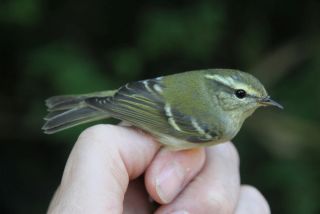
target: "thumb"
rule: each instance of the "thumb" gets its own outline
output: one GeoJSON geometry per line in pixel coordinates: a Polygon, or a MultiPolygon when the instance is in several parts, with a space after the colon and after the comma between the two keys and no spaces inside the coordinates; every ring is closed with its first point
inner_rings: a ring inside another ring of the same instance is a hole
{"type": "Polygon", "coordinates": [[[129,180],[136,178],[144,172],[159,148],[159,144],[155,142],[152,138],[146,135],[141,131],[126,127],[107,125],[96,125],[84,131],[78,139],[69,157],[65,168],[60,186],[57,190],[47,213],[122,213],[124,195],[128,186],[129,180]]]}

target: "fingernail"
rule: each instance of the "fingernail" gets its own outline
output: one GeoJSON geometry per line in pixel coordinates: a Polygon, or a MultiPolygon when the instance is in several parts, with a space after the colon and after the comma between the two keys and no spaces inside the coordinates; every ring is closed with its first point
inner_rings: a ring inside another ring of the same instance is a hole
{"type": "Polygon", "coordinates": [[[190,214],[186,211],[182,210],[178,211],[175,211],[170,214],[190,214]]]}
{"type": "Polygon", "coordinates": [[[185,180],[186,174],[186,170],[184,170],[182,166],[176,162],[172,162],[174,163],[170,163],[163,168],[160,172],[160,174],[156,180],[156,190],[161,200],[165,203],[167,203],[171,202],[180,191],[182,189],[184,180],[185,180]]]}

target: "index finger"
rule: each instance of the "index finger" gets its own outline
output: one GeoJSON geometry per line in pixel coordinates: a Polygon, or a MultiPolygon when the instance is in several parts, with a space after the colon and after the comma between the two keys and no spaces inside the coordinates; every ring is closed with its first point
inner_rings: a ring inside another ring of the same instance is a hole
{"type": "Polygon", "coordinates": [[[54,197],[49,208],[49,213],[122,213],[123,209],[123,199],[130,179],[134,179],[143,173],[153,158],[160,146],[157,142],[141,131],[126,127],[107,125],[96,125],[84,131],[78,139],[68,159],[62,178],[61,184],[54,197]]]}

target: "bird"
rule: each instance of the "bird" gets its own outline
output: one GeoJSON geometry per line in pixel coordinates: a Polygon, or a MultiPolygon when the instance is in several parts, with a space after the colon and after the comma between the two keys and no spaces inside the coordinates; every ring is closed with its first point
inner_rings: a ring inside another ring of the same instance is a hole
{"type": "Polygon", "coordinates": [[[204,69],[190,71],[163,76],[151,79],[137,81],[128,83],[115,90],[110,90],[77,95],[66,95],[54,96],[47,99],[46,104],[49,112],[45,119],[45,123],[42,128],[44,133],[51,134],[81,124],[112,117],[124,121],[149,133],[161,144],[175,150],[181,150],[214,145],[220,143],[232,140],[238,133],[243,123],[257,108],[265,106],[275,106],[283,110],[283,106],[271,99],[262,83],[257,78],[250,74],[239,70],[231,69],[204,69]]]}

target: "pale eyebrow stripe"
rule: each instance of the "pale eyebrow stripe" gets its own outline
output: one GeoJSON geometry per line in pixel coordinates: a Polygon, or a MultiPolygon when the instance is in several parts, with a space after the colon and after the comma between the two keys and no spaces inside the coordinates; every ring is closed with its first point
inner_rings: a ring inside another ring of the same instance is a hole
{"type": "Polygon", "coordinates": [[[212,80],[214,80],[223,84],[224,85],[231,87],[231,86],[235,85],[236,82],[234,82],[236,81],[232,79],[234,78],[229,77],[225,77],[225,78],[219,75],[213,75],[207,74],[206,73],[205,78],[212,80]]]}
{"type": "Polygon", "coordinates": [[[223,77],[219,75],[213,75],[207,74],[206,73],[205,78],[208,79],[216,81],[221,84],[225,86],[234,90],[238,89],[242,89],[246,91],[250,94],[250,95],[255,96],[254,94],[255,90],[251,87],[233,79],[234,78],[228,77],[223,77]]]}

